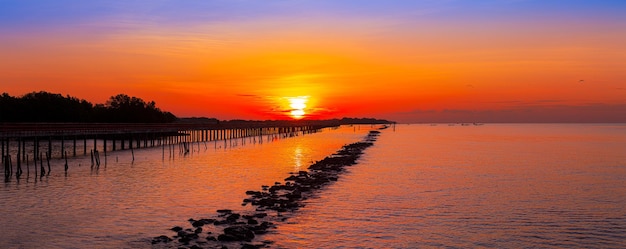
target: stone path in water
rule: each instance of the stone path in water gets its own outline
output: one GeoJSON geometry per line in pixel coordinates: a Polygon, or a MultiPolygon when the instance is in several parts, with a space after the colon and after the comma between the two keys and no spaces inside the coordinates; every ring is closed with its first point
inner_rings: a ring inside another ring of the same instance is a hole
{"type": "Polygon", "coordinates": [[[248,198],[244,199],[242,205],[251,205],[256,207],[255,211],[244,214],[239,214],[227,209],[217,210],[217,214],[214,218],[188,219],[192,228],[174,227],[170,229],[177,234],[170,237],[165,235],[152,238],[153,247],[174,248],[188,248],[192,249],[209,248],[266,248],[271,247],[272,241],[257,241],[259,236],[268,232],[282,222],[287,221],[287,215],[292,214],[300,208],[304,206],[303,201],[312,195],[324,186],[338,180],[339,175],[345,171],[344,167],[354,165],[365,149],[372,145],[380,131],[370,131],[363,141],[346,145],[336,153],[312,164],[307,171],[293,172],[285,179],[285,183],[276,182],[273,186],[262,186],[262,191],[247,191],[248,198]]]}

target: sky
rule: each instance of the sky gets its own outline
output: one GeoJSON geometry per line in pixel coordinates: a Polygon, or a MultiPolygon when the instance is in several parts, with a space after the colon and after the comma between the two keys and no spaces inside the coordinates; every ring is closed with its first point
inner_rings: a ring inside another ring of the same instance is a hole
{"type": "Polygon", "coordinates": [[[626,1],[540,0],[275,0],[55,0],[0,0],[0,91],[17,97],[35,91],[44,91],[77,97],[95,103],[105,103],[109,97],[122,93],[156,102],[157,106],[180,117],[214,117],[220,119],[322,119],[348,117],[383,118],[403,123],[408,122],[626,122],[626,1]]]}

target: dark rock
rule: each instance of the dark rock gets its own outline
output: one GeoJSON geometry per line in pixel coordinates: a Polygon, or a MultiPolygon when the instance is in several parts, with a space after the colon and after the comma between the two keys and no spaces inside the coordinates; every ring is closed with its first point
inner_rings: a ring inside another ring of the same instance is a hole
{"type": "Polygon", "coordinates": [[[189,234],[185,231],[181,230],[182,231],[178,231],[177,234],[178,237],[187,237],[188,235],[189,234]]]}
{"type": "Polygon", "coordinates": [[[253,231],[251,230],[246,226],[232,226],[224,229],[224,235],[228,235],[223,237],[223,238],[228,239],[235,239],[233,240],[223,240],[219,238],[223,235],[218,236],[218,240],[223,241],[251,241],[255,236],[253,231]]]}
{"type": "Polygon", "coordinates": [[[207,224],[202,221],[193,221],[192,224],[193,227],[200,227],[206,225],[204,224],[207,224]]]}
{"type": "Polygon", "coordinates": [[[261,244],[243,244],[241,248],[242,249],[256,249],[261,248],[265,245],[261,244]]]}
{"type": "Polygon", "coordinates": [[[217,241],[217,239],[213,236],[209,236],[205,238],[207,239],[205,240],[210,241],[217,241]]]}
{"type": "Polygon", "coordinates": [[[267,217],[267,213],[257,213],[253,216],[257,218],[262,218],[267,217]]]}
{"type": "Polygon", "coordinates": [[[200,233],[204,230],[200,227],[199,227],[193,231],[195,232],[193,233],[198,234],[200,233]]]}
{"type": "Polygon", "coordinates": [[[199,221],[203,222],[205,224],[211,224],[216,220],[214,219],[200,219],[199,221]]]}
{"type": "Polygon", "coordinates": [[[261,224],[256,226],[250,227],[250,231],[251,230],[256,234],[263,234],[267,233],[267,229],[269,229],[272,225],[272,223],[268,222],[262,222],[261,224]]]}
{"type": "Polygon", "coordinates": [[[229,222],[225,220],[219,221],[221,220],[218,220],[214,221],[213,225],[217,226],[220,225],[228,224],[229,222]]]}
{"type": "Polygon", "coordinates": [[[183,237],[178,240],[178,241],[184,244],[188,244],[191,240],[192,239],[187,237],[183,237]]]}
{"type": "Polygon", "coordinates": [[[219,241],[227,242],[230,241],[240,241],[235,236],[227,234],[220,234],[217,239],[219,241]]]}
{"type": "Polygon", "coordinates": [[[262,192],[258,191],[246,191],[246,195],[257,196],[261,196],[262,194],[262,192]]]}
{"type": "Polygon", "coordinates": [[[164,235],[159,236],[154,238],[153,237],[152,244],[163,243],[167,243],[172,241],[172,239],[164,235]]]}
{"type": "Polygon", "coordinates": [[[293,175],[291,176],[290,176],[284,179],[286,181],[294,181],[298,180],[298,177],[297,177],[293,175]]]}
{"type": "Polygon", "coordinates": [[[217,210],[218,213],[228,214],[232,213],[232,210],[226,209],[220,209],[222,210],[217,210]]]}
{"type": "Polygon", "coordinates": [[[240,214],[234,213],[230,215],[225,219],[230,222],[234,222],[240,218],[241,216],[240,214]]]}
{"type": "Polygon", "coordinates": [[[254,219],[249,219],[247,223],[251,225],[256,225],[260,223],[256,220],[254,219]]]}
{"type": "Polygon", "coordinates": [[[189,248],[191,249],[201,249],[203,248],[197,245],[194,245],[189,248]]]}
{"type": "Polygon", "coordinates": [[[179,242],[183,243],[187,243],[191,241],[192,240],[196,239],[199,237],[198,234],[190,232],[191,231],[179,231],[177,234],[178,239],[179,237],[179,242]]]}
{"type": "Polygon", "coordinates": [[[289,193],[284,196],[292,201],[296,199],[298,199],[302,197],[301,192],[302,191],[296,190],[295,190],[290,193],[289,193]]]}
{"type": "Polygon", "coordinates": [[[176,226],[170,229],[171,230],[177,232],[184,230],[183,229],[183,228],[179,226],[176,226]]]}

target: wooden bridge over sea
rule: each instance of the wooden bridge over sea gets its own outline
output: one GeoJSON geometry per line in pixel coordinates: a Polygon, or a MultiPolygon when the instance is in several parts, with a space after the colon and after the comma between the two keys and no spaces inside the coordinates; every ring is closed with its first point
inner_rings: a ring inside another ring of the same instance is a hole
{"type": "Polygon", "coordinates": [[[74,123],[0,123],[0,143],[3,166],[6,178],[13,176],[14,161],[16,165],[16,177],[21,173],[21,164],[30,160],[36,164],[39,159],[41,167],[41,173],[44,173],[43,161],[44,155],[49,166],[49,159],[54,158],[65,159],[67,172],[67,157],[90,153],[93,161],[95,155],[99,165],[99,154],[102,150],[106,156],[107,151],[126,150],[132,150],[140,148],[163,146],[164,150],[166,146],[179,145],[184,145],[183,150],[188,150],[189,143],[241,139],[249,138],[262,143],[264,139],[268,140],[317,132],[324,128],[341,126],[341,122],[319,121],[230,121],[219,123],[178,123],[154,124],[74,123]]]}

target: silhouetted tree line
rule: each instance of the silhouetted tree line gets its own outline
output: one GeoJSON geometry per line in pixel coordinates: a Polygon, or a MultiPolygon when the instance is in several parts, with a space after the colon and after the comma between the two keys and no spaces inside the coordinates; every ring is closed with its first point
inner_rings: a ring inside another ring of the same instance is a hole
{"type": "Polygon", "coordinates": [[[154,101],[146,102],[139,98],[121,94],[112,97],[104,104],[93,104],[87,101],[76,98],[69,95],[65,97],[60,94],[49,93],[44,91],[29,93],[21,97],[14,97],[4,92],[0,97],[0,122],[83,122],[88,123],[92,122],[109,123],[163,123],[176,121],[178,118],[171,113],[162,111],[157,107],[154,101]]]}

